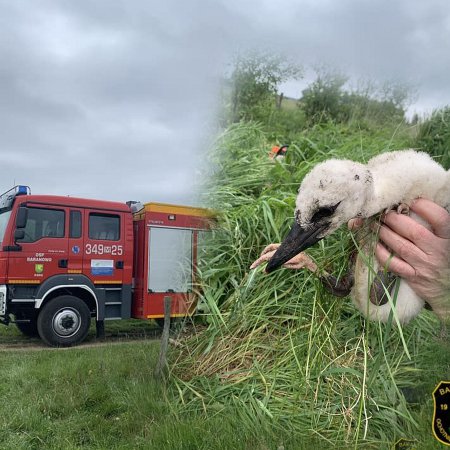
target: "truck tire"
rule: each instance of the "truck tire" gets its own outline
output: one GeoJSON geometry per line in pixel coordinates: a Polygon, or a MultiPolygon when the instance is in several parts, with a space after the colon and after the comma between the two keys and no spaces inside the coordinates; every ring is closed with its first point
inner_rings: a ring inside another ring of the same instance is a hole
{"type": "MultiPolygon", "coordinates": [[[[174,329],[181,323],[182,319],[177,317],[176,318],[172,317],[170,319],[170,327],[168,327],[172,330],[174,329]]],[[[154,320],[161,329],[164,329],[165,318],[155,318],[154,320]]]]}
{"type": "Polygon", "coordinates": [[[44,342],[51,346],[67,347],[75,345],[83,341],[86,337],[88,333],[90,325],[90,310],[84,301],[76,297],[68,295],[63,295],[50,300],[42,309],[38,316],[37,327],[39,335],[44,342]]]}

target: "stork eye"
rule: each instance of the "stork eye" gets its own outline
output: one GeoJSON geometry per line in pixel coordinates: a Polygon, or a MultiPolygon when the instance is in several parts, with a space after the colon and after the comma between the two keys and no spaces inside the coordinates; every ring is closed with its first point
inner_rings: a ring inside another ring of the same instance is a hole
{"type": "Polygon", "coordinates": [[[317,222],[324,218],[329,217],[333,214],[340,203],[340,202],[333,206],[330,206],[320,207],[314,214],[311,219],[311,222],[317,222]]]}

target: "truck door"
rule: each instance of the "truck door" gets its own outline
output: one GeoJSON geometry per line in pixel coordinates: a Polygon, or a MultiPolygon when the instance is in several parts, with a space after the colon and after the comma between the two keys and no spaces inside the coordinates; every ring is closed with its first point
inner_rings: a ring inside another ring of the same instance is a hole
{"type": "Polygon", "coordinates": [[[8,277],[11,282],[36,284],[53,275],[67,273],[68,245],[66,227],[67,229],[67,211],[63,208],[48,206],[43,207],[27,205],[28,211],[26,225],[24,229],[24,237],[16,242],[21,246],[21,251],[11,253],[11,260],[8,277]]]}
{"type": "Polygon", "coordinates": [[[69,213],[69,222],[68,245],[68,273],[73,274],[81,274],[83,269],[83,252],[84,246],[83,231],[84,211],[81,209],[70,208],[69,213]]]}
{"type": "Polygon", "coordinates": [[[108,213],[89,209],[85,210],[84,231],[84,246],[83,273],[89,277],[97,284],[123,284],[124,262],[124,245],[123,214],[119,213],[108,213]]]}

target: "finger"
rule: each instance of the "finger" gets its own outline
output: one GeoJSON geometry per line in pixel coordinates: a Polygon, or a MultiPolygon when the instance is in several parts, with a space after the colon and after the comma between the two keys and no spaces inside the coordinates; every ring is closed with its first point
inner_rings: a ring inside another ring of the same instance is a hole
{"type": "Polygon", "coordinates": [[[378,235],[380,240],[398,256],[409,264],[414,266],[427,258],[427,254],[424,252],[412,242],[398,234],[383,224],[379,229],[378,235]]]}
{"type": "Polygon", "coordinates": [[[446,239],[450,239],[450,215],[444,208],[429,200],[424,198],[418,198],[411,206],[411,210],[413,211],[427,221],[431,226],[435,234],[440,237],[446,239]]]}
{"type": "MultiPolygon", "coordinates": [[[[388,225],[389,229],[393,231],[399,235],[399,239],[397,239],[398,244],[406,245],[404,241],[400,241],[400,238],[404,238],[421,250],[424,255],[430,251],[430,241],[436,239],[432,232],[420,224],[410,217],[392,212],[390,212],[384,216],[382,220],[384,224],[388,225]]],[[[385,229],[384,235],[392,239],[396,235],[392,233],[388,235],[386,231],[386,226],[385,229]]],[[[397,252],[383,236],[382,240],[397,252]]],[[[380,233],[383,228],[382,226],[380,233]]]]}
{"type": "Polygon", "coordinates": [[[382,244],[378,243],[375,249],[375,255],[379,263],[384,269],[389,271],[404,278],[414,277],[415,273],[415,269],[409,264],[402,259],[396,256],[393,256],[382,244]]]}

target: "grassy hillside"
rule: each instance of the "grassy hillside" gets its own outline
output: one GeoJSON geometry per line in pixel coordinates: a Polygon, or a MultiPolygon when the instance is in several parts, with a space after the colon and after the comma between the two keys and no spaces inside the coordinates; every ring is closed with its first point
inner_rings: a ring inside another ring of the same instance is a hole
{"type": "MultiPolygon", "coordinates": [[[[363,162],[379,152],[414,146],[412,129],[400,123],[381,127],[368,124],[319,124],[305,129],[301,113],[283,111],[268,124],[236,124],[224,132],[211,152],[205,203],[220,211],[219,226],[200,253],[202,261],[202,302],[204,323],[193,336],[170,347],[171,377],[166,384],[155,380],[153,374],[160,342],[153,340],[68,349],[12,348],[11,342],[36,343],[20,336],[14,327],[0,327],[1,366],[0,449],[258,449],[389,448],[401,437],[417,440],[417,448],[441,448],[431,435],[432,391],[439,380],[450,379],[450,345],[440,337],[438,324],[432,314],[424,311],[414,322],[398,331],[394,326],[366,323],[347,299],[337,299],[326,293],[316,280],[306,273],[283,270],[266,277],[260,268],[250,273],[249,266],[268,242],[279,242],[291,225],[296,191],[302,178],[314,164],[330,157],[349,157],[363,162]],[[284,163],[272,163],[267,156],[273,144],[288,138],[290,147],[284,163]]],[[[312,248],[310,252],[319,264],[337,275],[345,272],[351,236],[345,229],[312,248]]],[[[137,328],[150,335],[149,325],[139,321],[106,324],[120,334],[137,328]]],[[[87,340],[94,342],[94,329],[87,340]]]]}
{"type": "MultiPolygon", "coordinates": [[[[330,157],[349,158],[363,162],[380,152],[411,147],[411,129],[403,124],[378,127],[326,123],[292,133],[287,159],[281,163],[274,163],[266,157],[273,142],[273,132],[266,127],[248,122],[230,127],[219,139],[211,157],[214,175],[207,187],[209,205],[221,211],[218,229],[205,252],[203,301],[208,328],[185,342],[173,364],[173,372],[182,407],[186,413],[204,411],[206,417],[236,415],[243,429],[255,432],[261,430],[280,439],[311,439],[306,448],[328,448],[389,448],[400,438],[418,439],[419,448],[440,448],[431,435],[432,405],[431,392],[439,381],[450,377],[450,349],[448,343],[439,337],[439,324],[432,314],[425,312],[401,330],[391,324],[367,323],[347,300],[330,296],[308,272],[281,270],[269,276],[263,274],[261,268],[251,272],[249,266],[268,242],[280,242],[292,223],[296,192],[303,177],[315,164],[330,157]]],[[[351,236],[347,230],[342,230],[308,251],[320,265],[338,275],[345,273],[351,236]]]]}

